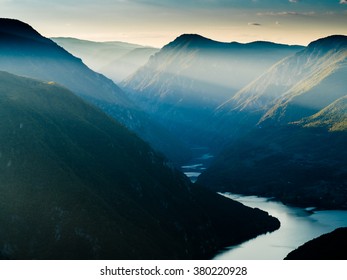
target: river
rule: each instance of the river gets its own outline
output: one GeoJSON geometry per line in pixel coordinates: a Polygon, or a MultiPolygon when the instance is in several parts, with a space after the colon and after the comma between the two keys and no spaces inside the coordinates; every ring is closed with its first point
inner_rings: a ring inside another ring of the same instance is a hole
{"type": "Polygon", "coordinates": [[[304,243],[323,234],[330,232],[339,227],[347,227],[347,211],[314,211],[311,209],[306,209],[294,207],[290,207],[278,202],[264,198],[253,196],[245,196],[225,193],[221,195],[238,201],[253,208],[257,207],[267,212],[271,215],[279,219],[281,223],[280,229],[276,231],[262,235],[238,245],[227,248],[216,255],[214,259],[243,260],[273,260],[284,259],[288,253],[295,249],[304,243]]]}
{"type": "MultiPolygon", "coordinates": [[[[323,234],[330,232],[339,227],[347,227],[347,211],[316,211],[310,208],[305,209],[296,207],[292,207],[285,205],[280,202],[265,198],[254,196],[245,196],[227,193],[220,195],[236,200],[247,206],[254,208],[258,208],[267,212],[280,220],[281,226],[279,230],[256,237],[239,245],[226,248],[217,254],[213,259],[244,260],[256,260],[260,259],[267,260],[275,260],[284,259],[287,255],[290,252],[306,242],[323,234]]],[[[185,165],[181,167],[183,171],[190,179],[194,183],[199,175],[209,166],[214,157],[213,155],[209,153],[209,149],[204,147],[198,147],[193,150],[194,158],[185,165]]]]}
{"type": "Polygon", "coordinates": [[[181,167],[181,168],[183,172],[191,181],[191,182],[195,183],[198,177],[209,165],[214,157],[209,151],[210,150],[206,147],[196,147],[191,150],[192,152],[192,160],[186,164],[182,166],[181,167]]]}

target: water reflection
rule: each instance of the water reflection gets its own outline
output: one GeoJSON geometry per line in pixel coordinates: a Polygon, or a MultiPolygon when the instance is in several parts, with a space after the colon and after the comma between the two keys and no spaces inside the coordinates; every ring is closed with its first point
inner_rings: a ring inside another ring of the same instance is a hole
{"type": "Polygon", "coordinates": [[[261,209],[268,212],[280,220],[281,224],[281,228],[275,232],[262,235],[236,246],[230,247],[226,250],[218,254],[214,259],[237,259],[241,260],[252,259],[250,260],[263,259],[270,260],[283,259],[288,253],[304,243],[323,234],[331,231],[338,227],[347,226],[347,211],[318,211],[314,212],[312,209],[306,209],[286,206],[279,202],[273,201],[266,198],[262,198],[253,196],[243,196],[225,193],[224,196],[238,201],[248,206],[261,209]]]}

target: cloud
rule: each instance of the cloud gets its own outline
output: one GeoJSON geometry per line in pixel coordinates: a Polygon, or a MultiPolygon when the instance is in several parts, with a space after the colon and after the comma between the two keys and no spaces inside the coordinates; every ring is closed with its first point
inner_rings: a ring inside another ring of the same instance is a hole
{"type": "Polygon", "coordinates": [[[340,0],[340,4],[347,4],[347,0],[340,0]]]}
{"type": "MultiPolygon", "coordinates": [[[[257,13],[258,16],[312,16],[316,14],[317,13],[313,11],[307,12],[303,12],[287,11],[283,11],[281,12],[265,12],[257,13]]],[[[347,0],[343,0],[346,1],[347,1],[347,0]]]]}
{"type": "Polygon", "coordinates": [[[323,14],[325,15],[330,15],[328,16],[335,15],[336,15],[336,12],[330,11],[328,11],[323,14]]]}
{"type": "Polygon", "coordinates": [[[289,2],[294,3],[298,3],[300,1],[298,0],[289,0],[289,2]]]}
{"type": "Polygon", "coordinates": [[[251,26],[261,26],[262,24],[255,22],[249,22],[248,25],[251,26]]]}

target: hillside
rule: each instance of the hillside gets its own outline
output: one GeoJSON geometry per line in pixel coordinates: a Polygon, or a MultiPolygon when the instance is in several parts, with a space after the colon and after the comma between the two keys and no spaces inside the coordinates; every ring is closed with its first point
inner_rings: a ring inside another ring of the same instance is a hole
{"type": "Polygon", "coordinates": [[[140,47],[142,48],[137,48],[125,54],[119,58],[112,60],[99,69],[99,71],[109,77],[116,82],[120,83],[134,73],[141,67],[147,63],[150,57],[160,50],[155,48],[149,47],[140,47]]]}
{"type": "Polygon", "coordinates": [[[233,114],[241,111],[250,114],[256,115],[260,123],[271,121],[286,123],[296,121],[314,114],[346,94],[345,87],[344,78],[347,72],[346,64],[347,58],[347,36],[336,35],[320,39],[310,44],[303,50],[298,52],[294,55],[286,58],[273,66],[266,72],[257,79],[242,89],[229,100],[219,107],[219,112],[222,116],[229,114],[231,119],[233,114]]]}
{"type": "Polygon", "coordinates": [[[346,242],[347,234],[347,228],[339,228],[330,233],[325,234],[306,243],[295,250],[289,253],[285,259],[288,260],[346,260],[347,256],[346,252],[347,252],[346,242]]]}
{"type": "Polygon", "coordinates": [[[182,96],[188,99],[198,98],[203,99],[205,95],[213,101],[217,102],[232,95],[232,90],[237,90],[263,73],[266,69],[279,60],[303,48],[299,46],[293,46],[283,45],[267,42],[255,42],[247,44],[243,44],[235,42],[229,43],[225,43],[214,41],[196,34],[183,34],[162,48],[145,66],[140,69],[131,77],[129,77],[122,85],[130,90],[136,90],[143,94],[148,95],[153,91],[155,87],[162,90],[156,94],[162,96],[165,91],[165,97],[170,98],[180,99],[182,94],[178,89],[182,90],[187,88],[196,93],[200,93],[201,97],[188,94],[182,96]],[[191,88],[185,86],[184,81],[191,85],[191,88]],[[203,86],[211,86],[204,90],[203,86]],[[214,93],[209,91],[214,87],[214,93]],[[228,89],[229,93],[222,91],[228,89]]]}
{"type": "Polygon", "coordinates": [[[99,101],[105,101],[119,106],[128,107],[133,106],[123,92],[113,83],[108,79],[101,75],[94,72],[84,65],[81,60],[73,56],[50,40],[42,36],[30,26],[20,21],[8,19],[0,19],[0,69],[9,72],[38,79],[57,82],[67,87],[77,94],[83,97],[99,101]]]}
{"type": "Polygon", "coordinates": [[[302,47],[282,45],[266,42],[256,42],[247,44],[218,42],[195,34],[183,34],[165,46],[149,60],[146,64],[120,84],[123,89],[129,93],[131,98],[145,111],[175,134],[186,143],[194,143],[198,146],[207,146],[209,137],[216,134],[216,128],[205,124],[211,122],[215,108],[229,98],[241,88],[254,79],[259,76],[273,64],[279,60],[302,49],[302,47]]]}
{"type": "Polygon", "coordinates": [[[152,119],[130,100],[122,90],[108,78],[89,69],[80,59],[73,56],[65,50],[49,39],[45,38],[27,24],[16,20],[6,19],[0,19],[0,70],[7,71],[14,74],[33,78],[49,82],[52,81],[63,85],[88,102],[96,106],[137,134],[152,145],[156,150],[161,152],[174,161],[182,161],[187,155],[189,158],[189,152],[185,146],[180,142],[162,126],[152,119]]]}
{"type": "Polygon", "coordinates": [[[298,122],[297,123],[306,127],[324,127],[331,131],[347,131],[347,95],[342,97],[312,116],[304,119],[298,122]]]}
{"type": "Polygon", "coordinates": [[[345,148],[347,136],[346,131],[338,131],[330,132],[324,127],[303,127],[299,125],[290,125],[286,126],[267,126],[252,130],[244,136],[236,140],[225,149],[221,153],[212,164],[198,179],[198,183],[202,184],[215,191],[225,191],[236,193],[276,198],[285,203],[305,207],[316,207],[324,209],[347,209],[347,168],[347,153],[345,148]]]}
{"type": "Polygon", "coordinates": [[[51,40],[75,56],[81,58],[85,64],[91,68],[96,71],[105,65],[110,62],[110,60],[119,58],[131,51],[142,46],[123,42],[112,41],[106,42],[98,42],[68,37],[52,37],[51,40]]]}
{"type": "Polygon", "coordinates": [[[305,49],[279,62],[264,74],[237,93],[233,98],[219,107],[215,114],[218,121],[214,124],[229,137],[228,143],[208,170],[200,176],[198,182],[204,184],[217,191],[225,191],[270,197],[274,197],[286,203],[305,207],[316,206],[321,208],[346,209],[347,190],[346,131],[347,112],[346,103],[346,85],[347,37],[338,35],[320,39],[312,43],[305,49]]]}
{"type": "Polygon", "coordinates": [[[0,259],[192,259],[209,257],[219,248],[242,241],[264,232],[278,228],[278,221],[259,210],[254,210],[194,186],[179,172],[135,135],[93,106],[89,105],[70,91],[56,84],[20,77],[4,72],[0,72],[0,170],[0,259]]]}
{"type": "Polygon", "coordinates": [[[51,39],[66,50],[75,56],[81,58],[86,65],[95,71],[103,74],[111,79],[115,82],[118,83],[134,72],[148,61],[149,57],[159,50],[158,49],[139,45],[122,42],[97,42],[72,38],[55,37],[51,39]]]}

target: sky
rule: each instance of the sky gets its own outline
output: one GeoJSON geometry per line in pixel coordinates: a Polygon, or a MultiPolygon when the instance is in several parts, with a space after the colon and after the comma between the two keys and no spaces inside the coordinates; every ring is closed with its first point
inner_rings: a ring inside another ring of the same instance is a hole
{"type": "Polygon", "coordinates": [[[121,41],[151,46],[160,47],[172,41],[181,34],[188,33],[195,33],[218,41],[233,42],[271,41],[281,43],[306,45],[314,40],[334,34],[340,34],[347,35],[347,0],[196,0],[70,0],[0,0],[0,17],[19,19],[33,26],[38,32],[47,37],[72,37],[96,41],[121,41]]]}

